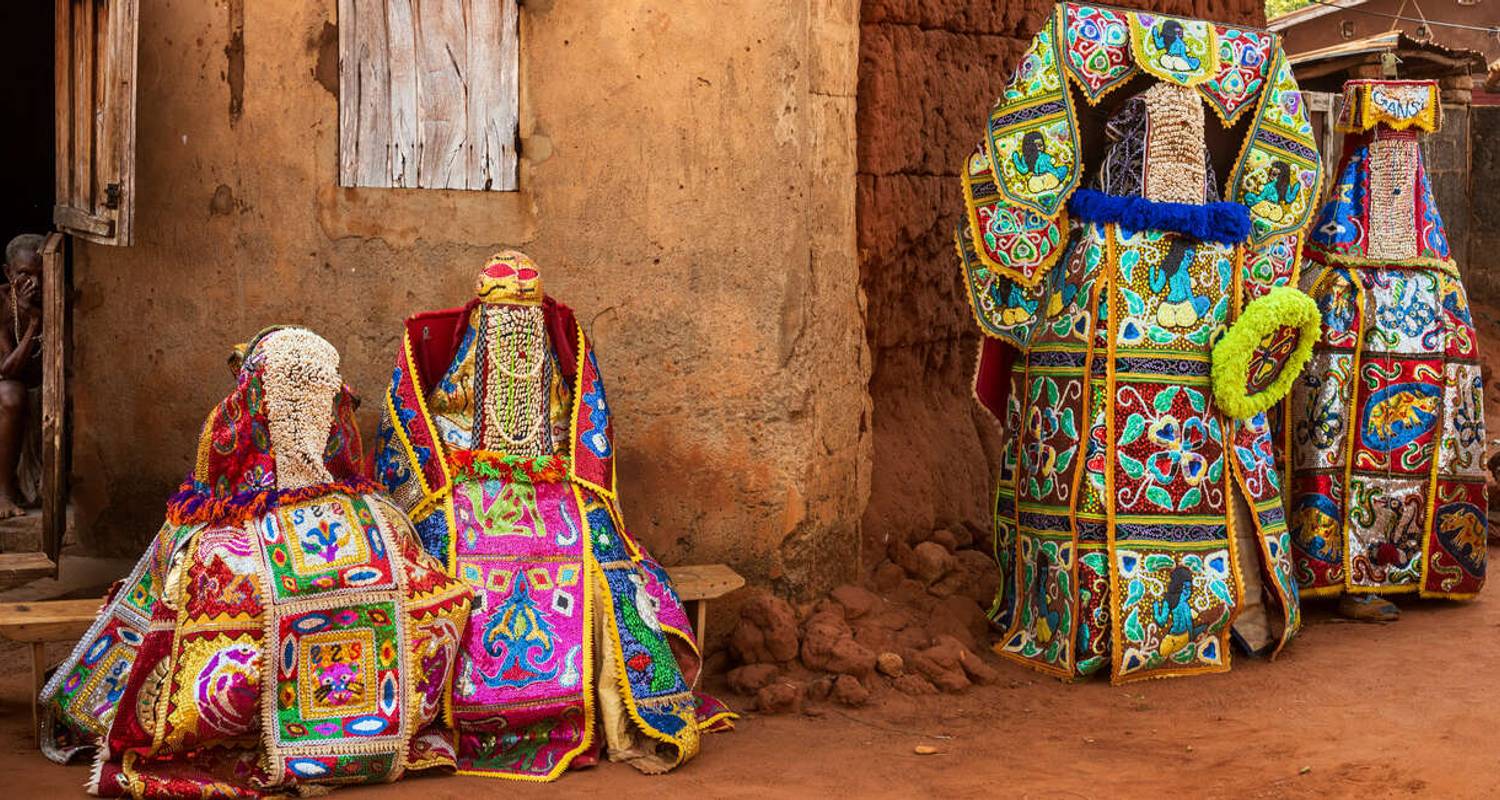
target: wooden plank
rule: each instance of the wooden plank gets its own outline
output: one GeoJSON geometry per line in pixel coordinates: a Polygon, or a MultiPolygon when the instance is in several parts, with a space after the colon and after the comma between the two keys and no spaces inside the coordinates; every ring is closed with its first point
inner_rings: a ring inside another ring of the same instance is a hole
{"type": "Polygon", "coordinates": [[[55,0],[54,55],[54,112],[55,178],[54,198],[56,204],[65,204],[71,196],[72,130],[71,126],[72,110],[71,90],[72,84],[72,0],[55,0]]]}
{"type": "Polygon", "coordinates": [[[101,218],[75,207],[68,205],[54,206],[53,217],[54,225],[59,229],[72,234],[83,235],[91,239],[107,239],[113,236],[115,228],[113,220],[101,218]]]}
{"type": "Polygon", "coordinates": [[[469,88],[467,100],[466,188],[477,190],[513,190],[515,186],[517,111],[516,89],[518,65],[516,34],[517,18],[515,0],[469,0],[471,8],[466,45],[469,55],[469,88]]]}
{"type": "Polygon", "coordinates": [[[68,341],[67,282],[62,233],[51,233],[42,248],[42,302],[43,306],[42,355],[43,368],[42,389],[42,479],[41,493],[42,513],[42,552],[53,562],[55,571],[65,534],[67,494],[66,477],[66,361],[68,341]]]}
{"type": "Polygon", "coordinates": [[[414,0],[386,0],[387,28],[387,51],[389,71],[389,126],[390,134],[389,185],[395,187],[418,187],[418,146],[421,140],[416,45],[416,22],[414,0]]]}
{"type": "Polygon", "coordinates": [[[0,637],[23,642],[75,641],[85,633],[103,606],[103,598],[58,600],[0,604],[0,637]]]}
{"type": "Polygon", "coordinates": [[[356,33],[354,57],[350,65],[355,73],[350,84],[353,88],[352,102],[356,104],[356,126],[353,131],[355,156],[354,186],[389,186],[390,135],[386,13],[384,4],[378,0],[359,0],[353,23],[356,33]]]}
{"type": "Polygon", "coordinates": [[[418,155],[418,185],[424,188],[467,189],[467,158],[465,153],[467,130],[468,55],[463,4],[446,0],[418,0],[418,16],[416,46],[418,77],[418,102],[420,113],[420,149],[418,155]]]}
{"type": "Polygon", "coordinates": [[[69,206],[91,214],[94,208],[94,195],[92,183],[93,132],[93,106],[95,98],[93,83],[94,63],[97,56],[97,41],[93,27],[95,3],[90,0],[74,0],[73,18],[72,113],[70,124],[73,136],[69,206]]]}
{"type": "Polygon", "coordinates": [[[41,552],[26,552],[24,553],[0,553],[0,589],[12,588],[36,579],[54,575],[54,563],[41,552]]]}
{"type": "Polygon", "coordinates": [[[113,182],[119,187],[116,207],[108,212],[114,221],[113,240],[105,243],[123,246],[132,245],[135,198],[136,128],[136,94],[138,63],[139,0],[110,0],[113,10],[111,15],[108,41],[110,54],[107,85],[108,107],[109,152],[107,158],[113,182]]]}
{"type": "Polygon", "coordinates": [[[339,0],[338,11],[339,59],[339,83],[338,96],[339,118],[339,185],[346,187],[357,186],[358,162],[357,135],[359,106],[357,81],[358,77],[357,60],[355,56],[357,37],[356,25],[358,0],[339,0]]]}
{"type": "Polygon", "coordinates": [[[93,146],[93,156],[87,166],[90,172],[88,183],[93,187],[92,206],[82,208],[102,217],[113,217],[106,205],[107,199],[106,187],[115,181],[114,122],[117,111],[111,107],[116,102],[115,93],[111,90],[112,64],[116,57],[113,39],[113,24],[117,0],[91,3],[94,10],[95,52],[91,73],[95,94],[91,115],[87,121],[93,146]]]}
{"type": "Polygon", "coordinates": [[[714,599],[725,595],[745,585],[745,579],[725,564],[706,564],[704,565],[683,565],[666,568],[674,590],[683,601],[714,599]]]}

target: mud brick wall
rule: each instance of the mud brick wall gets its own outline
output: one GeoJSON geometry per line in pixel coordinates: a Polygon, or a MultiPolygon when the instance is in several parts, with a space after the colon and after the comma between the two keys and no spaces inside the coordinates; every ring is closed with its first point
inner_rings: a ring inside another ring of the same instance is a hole
{"type": "Polygon", "coordinates": [[[1471,179],[1470,161],[1471,113],[1469,105],[1445,104],[1443,108],[1443,125],[1441,129],[1420,139],[1425,165],[1439,211],[1442,215],[1452,254],[1466,278],[1470,275],[1470,255],[1472,251],[1470,235],[1471,179]]]}
{"type": "MultiPolygon", "coordinates": [[[[1012,67],[1053,4],[1036,0],[1005,2],[969,0],[865,0],[862,4],[858,98],[858,186],[856,202],[861,281],[867,303],[867,335],[872,357],[873,445],[870,501],[863,519],[863,556],[867,566],[880,562],[892,537],[923,537],[935,527],[966,524],[986,532],[997,438],[995,426],[969,398],[977,336],[962,289],[950,234],[962,210],[957,170],[978,139],[983,119],[1012,67]]],[[[1256,0],[1186,1],[1123,4],[1243,24],[1263,24],[1263,7],[1256,0]]]]}
{"type": "MultiPolygon", "coordinates": [[[[1467,216],[1468,253],[1456,255],[1470,296],[1481,294],[1492,299],[1500,290],[1500,193],[1493,190],[1500,182],[1500,106],[1473,106],[1468,109],[1469,133],[1469,172],[1466,178],[1470,203],[1467,216]]],[[[1445,225],[1450,215],[1443,206],[1445,225]]]]}

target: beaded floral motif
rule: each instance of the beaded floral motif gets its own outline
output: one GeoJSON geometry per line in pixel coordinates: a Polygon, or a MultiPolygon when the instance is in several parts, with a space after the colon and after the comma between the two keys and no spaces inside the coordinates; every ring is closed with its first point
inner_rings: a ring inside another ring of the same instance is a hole
{"type": "Polygon", "coordinates": [[[1216,26],[1219,55],[1219,69],[1216,75],[1199,87],[1204,97],[1227,127],[1234,125],[1245,110],[1253,107],[1264,85],[1272,59],[1274,36],[1268,32],[1216,26]]]}
{"type": "Polygon", "coordinates": [[[1096,104],[1103,96],[1129,79],[1136,71],[1130,52],[1130,32],[1128,20],[1124,14],[1114,10],[1067,3],[1065,7],[1065,25],[1063,30],[1065,66],[1091,105],[1096,104]]]}
{"type": "Polygon", "coordinates": [[[966,161],[964,172],[964,190],[969,219],[966,231],[974,237],[970,246],[985,271],[982,275],[969,274],[970,279],[982,284],[988,281],[992,272],[997,272],[1026,286],[1034,285],[1045,270],[1062,255],[1063,233],[1067,226],[1065,212],[1054,218],[1044,217],[1027,209],[1007,204],[998,191],[985,149],[980,144],[966,161]]]}

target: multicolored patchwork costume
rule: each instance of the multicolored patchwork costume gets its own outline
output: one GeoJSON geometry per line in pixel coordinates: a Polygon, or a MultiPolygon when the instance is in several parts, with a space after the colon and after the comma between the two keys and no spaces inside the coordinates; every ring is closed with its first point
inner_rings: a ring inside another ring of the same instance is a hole
{"type": "Polygon", "coordinates": [[[57,762],[97,747],[89,790],[98,796],[252,798],[298,791],[301,786],[397,780],[406,770],[455,766],[452,735],[440,718],[469,609],[470,591],[423,552],[406,516],[360,475],[361,451],[352,395],[338,377],[338,354],[327,342],[304,328],[277,328],[261,334],[244,350],[236,388],[211,414],[202,430],[194,473],[168,505],[167,523],[75,650],[44,688],[43,751],[57,762]]]}
{"type": "Polygon", "coordinates": [[[1442,115],[1438,86],[1432,81],[1357,80],[1346,83],[1338,129],[1347,133],[1339,179],[1307,244],[1307,258],[1316,265],[1303,281],[1322,310],[1324,333],[1309,369],[1294,390],[1290,426],[1294,442],[1292,528],[1297,577],[1307,595],[1416,592],[1428,597],[1472,598],[1483,585],[1486,566],[1487,512],[1481,372],[1473,321],[1425,171],[1418,131],[1437,131],[1442,115]]]}
{"type": "Polygon", "coordinates": [[[589,341],[567,307],[542,294],[538,270],[524,254],[509,252],[496,255],[480,274],[475,299],[462,308],[420,314],[407,321],[379,432],[376,475],[412,515],[426,549],[475,590],[473,615],[463,646],[452,697],[460,772],[532,780],[553,780],[569,766],[597,761],[596,719],[602,721],[610,756],[649,772],[664,772],[697,754],[700,731],[728,726],[733,715],[711,698],[693,691],[700,662],[687,616],[664,571],[625,532],[615,492],[613,431],[599,368],[589,341]]]}
{"type": "Polygon", "coordinates": [[[1295,289],[1302,235],[1320,186],[1321,168],[1306,110],[1279,41],[1268,31],[1063,2],[1033,39],[990,115],[982,140],[961,168],[967,216],[955,236],[967,294],[984,337],[975,381],[976,398],[1003,423],[1004,455],[995,501],[995,554],[1003,576],[991,617],[1006,630],[996,649],[1005,656],[1061,678],[1080,678],[1108,665],[1115,681],[1227,670],[1231,627],[1258,649],[1279,650],[1301,625],[1270,419],[1310,349],[1311,303],[1295,289]],[[1237,155],[1217,171],[1206,143],[1205,104],[1222,122],[1237,155]],[[1094,105],[1126,85],[1102,132],[1080,128],[1079,101],[1094,105]],[[1229,328],[1254,323],[1241,351],[1221,360],[1215,345],[1229,328]],[[1100,165],[1085,174],[1084,151],[1101,153],[1100,165]]]}

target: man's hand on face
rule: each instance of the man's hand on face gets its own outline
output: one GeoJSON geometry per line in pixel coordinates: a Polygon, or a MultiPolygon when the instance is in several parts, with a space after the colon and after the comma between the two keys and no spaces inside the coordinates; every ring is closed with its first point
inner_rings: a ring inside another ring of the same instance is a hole
{"type": "Polygon", "coordinates": [[[16,277],[16,291],[18,304],[31,311],[40,311],[40,288],[39,281],[36,276],[22,273],[16,277]]]}

